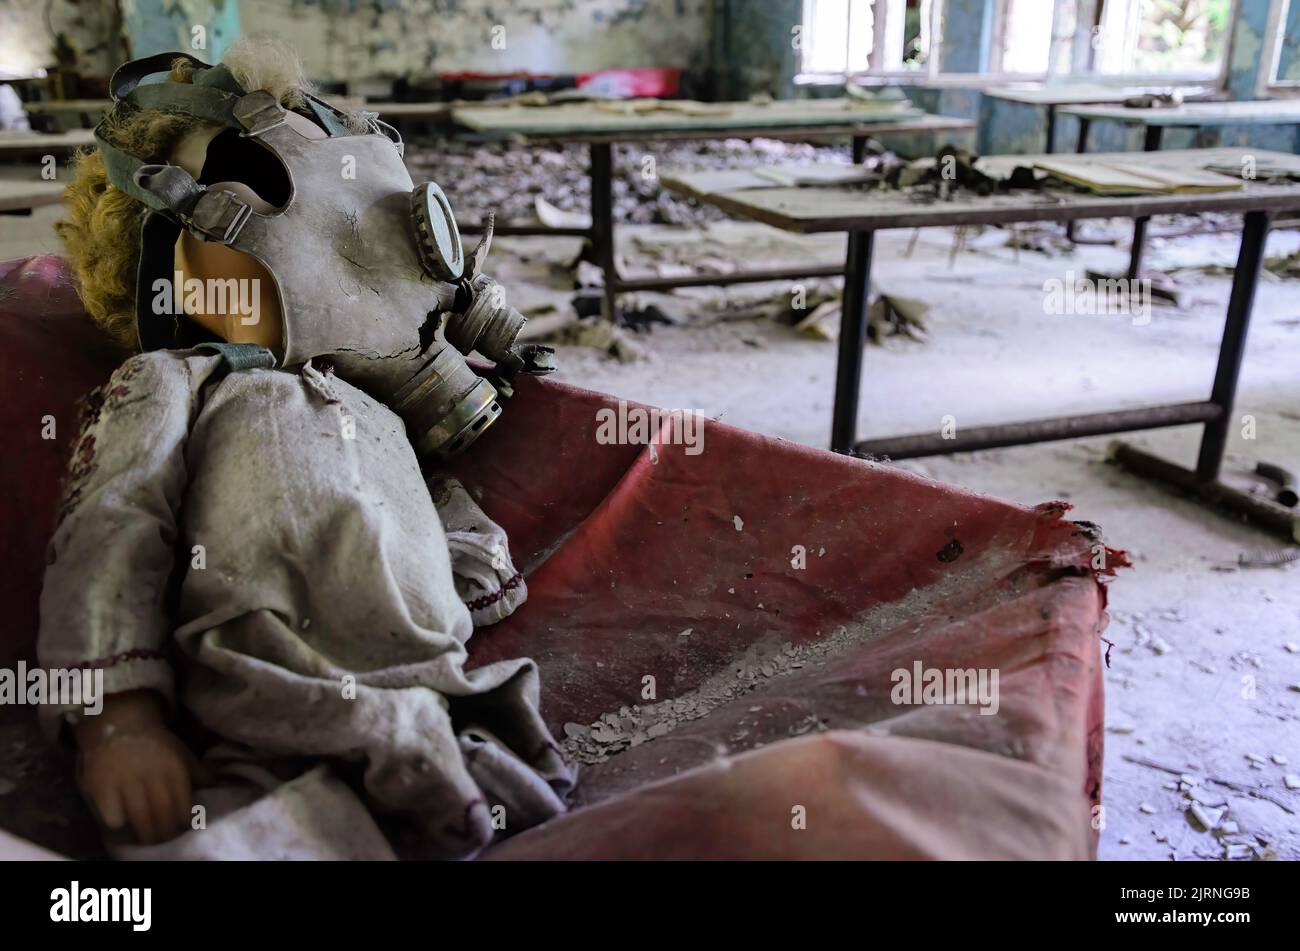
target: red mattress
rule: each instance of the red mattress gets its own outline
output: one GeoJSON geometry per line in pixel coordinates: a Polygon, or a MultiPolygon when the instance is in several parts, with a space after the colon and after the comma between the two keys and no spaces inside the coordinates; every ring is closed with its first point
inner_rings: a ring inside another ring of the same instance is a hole
{"type": "MultiPolygon", "coordinates": [[[[1070,522],[1060,501],[1027,508],[880,466],[706,421],[698,455],[679,445],[605,445],[597,440],[599,410],[618,407],[616,398],[553,382],[524,379],[501,420],[454,469],[482,505],[509,532],[514,560],[527,572],[530,597],[520,612],[471,641],[471,663],[528,654],[542,669],[543,711],[558,737],[598,721],[621,722],[627,748],[583,769],[570,814],[492,847],[487,858],[1086,858],[1095,854],[1102,748],[1101,632],[1106,622],[1103,577],[1126,563],[1123,554],[1100,545],[1091,526],[1070,522]],[[997,705],[913,703],[898,681],[933,669],[997,672],[997,705]],[[649,739],[637,724],[646,704],[693,697],[692,707],[649,739]]],[[[66,268],[57,257],[0,263],[0,423],[10,442],[0,467],[3,537],[0,590],[12,621],[0,642],[0,664],[31,656],[43,559],[79,395],[106,378],[115,364],[78,305],[66,268]],[[53,418],[58,438],[42,439],[43,422],[53,418]]]]}

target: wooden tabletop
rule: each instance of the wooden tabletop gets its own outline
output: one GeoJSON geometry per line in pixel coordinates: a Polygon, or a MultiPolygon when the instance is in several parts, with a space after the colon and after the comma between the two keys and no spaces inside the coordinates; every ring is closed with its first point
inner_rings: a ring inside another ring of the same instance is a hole
{"type": "MultiPolygon", "coordinates": [[[[1053,187],[981,196],[961,190],[944,202],[923,190],[868,190],[840,187],[759,187],[713,192],[692,190],[692,173],[666,171],[659,174],[662,186],[694,197],[735,215],[798,233],[879,230],[894,228],[1070,220],[1083,218],[1142,217],[1160,214],[1208,212],[1287,211],[1300,209],[1300,183],[1269,183],[1262,180],[1246,181],[1240,190],[1208,193],[1107,197],[1053,187]]],[[[1203,169],[1210,165],[1241,168],[1249,157],[1257,167],[1278,166],[1300,174],[1300,157],[1286,153],[1234,148],[1161,151],[1157,152],[1088,153],[1089,160],[1129,162],[1172,168],[1203,169]]],[[[1058,155],[995,156],[1003,166],[1010,162],[1026,166],[1062,158],[1058,155]]]]}
{"type": "Polygon", "coordinates": [[[0,211],[8,211],[30,209],[59,203],[62,199],[65,185],[60,182],[0,180],[0,211]]]}
{"type": "Polygon", "coordinates": [[[1041,84],[1021,86],[1006,86],[984,89],[984,95],[999,99],[1035,106],[1063,106],[1094,103],[1121,103],[1129,98],[1143,94],[1167,92],[1171,88],[1167,85],[1112,86],[1097,84],[1041,84]]]}
{"type": "Polygon", "coordinates": [[[28,112],[105,112],[113,105],[110,99],[72,99],[70,100],[50,100],[23,102],[23,109],[28,112]]]}
{"type": "Polygon", "coordinates": [[[66,151],[94,145],[93,130],[87,129],[77,129],[59,133],[11,132],[0,132],[0,156],[34,153],[66,151]]]}
{"type": "Polygon", "coordinates": [[[417,118],[440,119],[450,117],[454,105],[449,102],[368,102],[359,107],[368,112],[377,112],[381,118],[417,118]]]}
{"type": "Polygon", "coordinates": [[[539,107],[509,107],[503,108],[459,107],[452,110],[453,120],[476,131],[536,140],[561,140],[573,142],[617,142],[701,138],[855,134],[876,132],[965,131],[975,127],[971,120],[929,115],[910,107],[879,107],[846,99],[779,101],[764,105],[746,102],[699,104],[708,108],[707,114],[692,115],[669,108],[645,112],[615,112],[588,102],[539,107]]]}
{"type": "Polygon", "coordinates": [[[1185,103],[1178,107],[1133,108],[1121,106],[1067,106],[1060,109],[1060,114],[1095,120],[1110,120],[1124,123],[1160,126],[1193,126],[1279,124],[1300,124],[1300,100],[1259,100],[1185,103]]]}

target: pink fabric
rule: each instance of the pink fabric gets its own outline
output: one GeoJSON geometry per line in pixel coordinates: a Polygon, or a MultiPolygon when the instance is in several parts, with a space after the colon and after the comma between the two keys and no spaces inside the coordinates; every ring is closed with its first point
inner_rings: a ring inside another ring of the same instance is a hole
{"type": "MultiPolygon", "coordinates": [[[[699,456],[675,446],[600,445],[596,413],[617,399],[557,383],[523,378],[502,419],[452,470],[508,534],[515,563],[528,574],[529,601],[509,619],[474,635],[471,663],[527,654],[541,665],[544,713],[553,732],[641,703],[646,676],[653,677],[658,699],[679,697],[726,670],[748,647],[812,643],[867,615],[871,634],[825,660],[777,677],[658,738],[583,770],[572,813],[495,846],[489,858],[881,858],[924,857],[1083,858],[1096,852],[1091,810],[1100,797],[1102,686],[1099,635],[1105,625],[1103,575],[1125,564],[1123,553],[1102,548],[1054,502],[1028,509],[899,471],[706,422],[699,456]],[[892,673],[919,662],[926,668],[981,668],[1000,672],[999,711],[990,717],[959,705],[900,706],[891,700],[892,673]],[[806,568],[794,567],[794,545],[806,549],[806,568]],[[902,599],[923,605],[909,614],[898,610],[902,599]]],[[[43,556],[79,395],[105,379],[115,363],[80,310],[61,260],[43,256],[0,265],[0,366],[7,391],[0,418],[13,443],[0,466],[4,538],[0,582],[14,621],[0,646],[6,660],[31,653],[43,556]],[[46,416],[56,421],[57,439],[40,438],[46,416]]]]}

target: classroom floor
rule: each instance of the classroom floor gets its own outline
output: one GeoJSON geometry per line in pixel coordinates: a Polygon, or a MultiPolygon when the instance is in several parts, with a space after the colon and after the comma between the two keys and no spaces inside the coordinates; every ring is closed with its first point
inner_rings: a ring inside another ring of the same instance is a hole
{"type": "MultiPolygon", "coordinates": [[[[1105,775],[1100,855],[1104,859],[1300,859],[1300,791],[1285,784],[1300,768],[1300,567],[1237,568],[1240,552],[1281,547],[1284,542],[1202,508],[1104,463],[1105,437],[899,463],[923,475],[1025,503],[1064,498],[1076,506],[1072,516],[1101,524],[1110,546],[1126,549],[1135,564],[1111,584],[1105,775]],[[1225,809],[1219,833],[1205,833],[1189,814],[1193,803],[1203,810],[1225,809]]],[[[935,429],[951,413],[959,426],[1204,398],[1209,388],[1231,280],[1219,270],[1235,261],[1236,234],[1205,235],[1151,243],[1148,264],[1176,272],[1184,299],[1178,307],[1155,305],[1150,323],[1140,327],[1121,317],[1045,316],[1043,282],[1091,267],[1118,271],[1126,261],[1126,247],[1083,247],[1063,256],[1010,249],[1004,232],[985,231],[953,257],[950,230],[923,232],[908,256],[909,232],[883,233],[876,241],[877,286],[928,303],[929,340],[867,348],[860,422],[861,437],[935,429]]],[[[670,408],[696,409],[738,426],[821,447],[828,443],[836,345],[807,338],[769,319],[728,319],[715,290],[653,299],[680,323],[631,338],[642,359],[622,363],[589,346],[560,346],[561,380],[670,408]]],[[[1295,283],[1267,275],[1259,287],[1237,414],[1254,416],[1257,438],[1230,441],[1229,468],[1243,473],[1261,459],[1300,468],[1300,379],[1294,360],[1300,337],[1300,310],[1295,283]]],[[[520,308],[559,320],[572,293],[556,275],[573,250],[554,239],[499,239],[488,262],[520,308]]],[[[48,207],[27,218],[3,218],[0,259],[58,249],[49,226],[60,212],[48,207]]],[[[630,268],[663,264],[665,240],[690,241],[690,235],[648,226],[625,230],[620,240],[630,268]]],[[[1131,440],[1187,464],[1195,458],[1197,427],[1133,434],[1131,440]]],[[[770,245],[788,252],[784,236],[727,224],[700,238],[709,247],[770,245]]],[[[799,253],[832,261],[841,255],[842,239],[831,236],[808,241],[799,253]]],[[[1270,239],[1269,256],[1300,248],[1300,232],[1278,232],[1270,239]]]]}

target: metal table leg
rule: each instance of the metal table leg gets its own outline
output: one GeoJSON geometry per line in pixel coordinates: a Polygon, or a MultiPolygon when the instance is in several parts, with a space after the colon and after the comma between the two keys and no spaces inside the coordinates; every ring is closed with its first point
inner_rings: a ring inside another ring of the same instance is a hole
{"type": "Polygon", "coordinates": [[[1252,309],[1270,224],[1270,213],[1262,211],[1246,213],[1215,377],[1209,402],[1216,410],[1214,417],[1205,422],[1196,468],[1191,470],[1122,442],[1112,445],[1109,456],[1113,461],[1135,474],[1170,484],[1208,504],[1236,513],[1255,525],[1276,532],[1291,541],[1300,542],[1300,514],[1266,497],[1254,495],[1220,482],[1219,477],[1229,433],[1234,425],[1233,410],[1252,309]]]}
{"type": "Polygon", "coordinates": [[[1056,107],[1053,103],[1046,106],[1046,142],[1045,153],[1050,154],[1054,153],[1054,143],[1056,123],[1057,118],[1056,111],[1056,107]]]}
{"type": "MultiPolygon", "coordinates": [[[[1179,482],[1211,484],[1217,479],[1228,434],[1234,424],[1232,413],[1255,292],[1261,270],[1271,213],[1259,211],[1247,214],[1230,298],[1214,383],[1209,400],[979,427],[967,427],[950,438],[931,432],[875,439],[857,443],[856,454],[903,459],[1163,427],[1201,423],[1205,427],[1196,471],[1181,470],[1186,477],[1179,482]]],[[[856,386],[860,363],[845,367],[856,350],[843,346],[847,334],[841,333],[841,380],[856,386]]],[[[856,261],[851,245],[848,268],[869,266],[869,250],[866,265],[856,261]]],[[[841,405],[836,391],[836,433],[841,431],[841,405]]],[[[850,315],[846,288],[846,324],[850,315]]],[[[855,416],[851,413],[847,416],[850,429],[855,416]]]]}
{"type": "Polygon", "coordinates": [[[831,449],[836,452],[851,454],[855,445],[863,353],[867,338],[868,299],[874,231],[849,232],[846,260],[842,311],[839,334],[835,392],[832,422],[831,449]]]}
{"type": "Polygon", "coordinates": [[[860,165],[864,161],[866,153],[867,135],[857,134],[852,137],[852,161],[854,165],[860,165]]]}
{"type": "Polygon", "coordinates": [[[1253,303],[1263,259],[1270,222],[1269,212],[1250,212],[1245,217],[1241,242],[1210,401],[1223,409],[1220,418],[1205,425],[1196,470],[1199,480],[1209,482],[1218,478],[1225,449],[1228,431],[1233,424],[1232,414],[1253,303]]]}
{"type": "MultiPolygon", "coordinates": [[[[1076,145],[1076,154],[1084,154],[1087,150],[1087,143],[1091,120],[1087,118],[1078,117],[1079,130],[1076,145]]],[[[1066,223],[1066,239],[1073,243],[1076,224],[1075,218],[1066,223]]]]}
{"type": "MultiPolygon", "coordinates": [[[[1137,279],[1140,274],[1144,252],[1145,236],[1149,217],[1140,217],[1135,219],[1130,252],[1130,261],[1127,273],[1127,277],[1131,280],[1137,279]]],[[[1163,127],[1158,125],[1147,125],[1145,133],[1144,152],[1158,151],[1161,147],[1163,127]]]]}
{"type": "Polygon", "coordinates": [[[591,185],[592,247],[595,262],[601,269],[604,276],[604,315],[607,320],[617,321],[618,279],[614,240],[612,180],[612,147],[609,142],[590,144],[591,185]]]}

